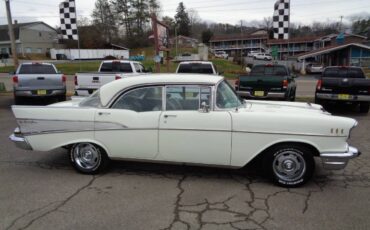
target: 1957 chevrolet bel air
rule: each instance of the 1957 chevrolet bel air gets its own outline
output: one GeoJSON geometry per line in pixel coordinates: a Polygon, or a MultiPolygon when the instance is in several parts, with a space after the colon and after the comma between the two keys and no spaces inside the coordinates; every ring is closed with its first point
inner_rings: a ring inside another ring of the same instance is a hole
{"type": "Polygon", "coordinates": [[[324,167],[331,169],[343,169],[349,160],[361,154],[357,149],[346,144],[351,131],[358,124],[354,119],[332,116],[319,105],[306,103],[250,101],[240,101],[230,85],[222,77],[192,74],[188,75],[164,74],[152,74],[118,80],[105,85],[88,98],[70,101],[44,106],[13,106],[12,109],[19,126],[9,138],[19,147],[27,150],[46,151],[61,147],[69,148],[69,160],[75,169],[81,173],[92,174],[97,173],[107,166],[110,159],[116,159],[206,165],[236,168],[241,168],[257,156],[262,158],[264,169],[276,184],[287,187],[301,186],[311,178],[315,166],[314,157],[321,157],[324,167]]]}

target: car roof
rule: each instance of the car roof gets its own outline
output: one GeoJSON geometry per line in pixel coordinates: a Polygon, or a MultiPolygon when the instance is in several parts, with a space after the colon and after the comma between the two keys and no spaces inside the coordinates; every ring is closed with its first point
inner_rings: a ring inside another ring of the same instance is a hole
{"type": "Polygon", "coordinates": [[[40,62],[26,62],[24,63],[19,64],[21,65],[54,65],[52,63],[40,62]]]}
{"type": "Polygon", "coordinates": [[[214,64],[212,62],[208,61],[185,61],[183,62],[178,63],[181,64],[194,64],[192,63],[199,64],[214,64]]]}
{"type": "Polygon", "coordinates": [[[214,85],[223,80],[224,78],[220,76],[208,74],[146,74],[144,75],[127,77],[119,80],[114,81],[104,85],[100,89],[100,98],[102,106],[107,106],[112,98],[123,90],[129,88],[146,85],[151,85],[174,84],[199,84],[214,85]]]}
{"type": "Polygon", "coordinates": [[[111,63],[116,62],[119,63],[117,62],[122,63],[141,63],[137,61],[123,60],[106,60],[102,62],[105,63],[111,63]]]}

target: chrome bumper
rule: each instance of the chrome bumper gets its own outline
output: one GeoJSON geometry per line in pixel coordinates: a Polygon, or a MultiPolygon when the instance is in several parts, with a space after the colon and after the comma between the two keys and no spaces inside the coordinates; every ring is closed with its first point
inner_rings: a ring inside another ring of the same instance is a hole
{"type": "Polygon", "coordinates": [[[321,93],[316,93],[316,98],[320,99],[329,100],[347,101],[361,101],[365,102],[370,101],[370,96],[362,95],[350,95],[348,100],[339,99],[339,94],[335,94],[321,93]]]}
{"type": "Polygon", "coordinates": [[[259,98],[263,99],[268,98],[272,98],[281,99],[285,98],[286,93],[284,92],[268,92],[266,96],[255,96],[250,93],[252,92],[246,91],[237,91],[237,94],[242,97],[251,98],[259,98]]]}
{"type": "Polygon", "coordinates": [[[9,136],[9,138],[16,146],[17,147],[21,149],[28,150],[32,150],[32,147],[31,146],[24,137],[18,136],[17,136],[14,134],[13,134],[9,136]]]}
{"type": "Polygon", "coordinates": [[[357,148],[350,146],[349,146],[347,152],[341,153],[321,153],[320,156],[322,160],[323,166],[326,169],[333,170],[337,170],[344,169],[346,166],[349,160],[359,156],[361,155],[361,153],[357,148]]]}

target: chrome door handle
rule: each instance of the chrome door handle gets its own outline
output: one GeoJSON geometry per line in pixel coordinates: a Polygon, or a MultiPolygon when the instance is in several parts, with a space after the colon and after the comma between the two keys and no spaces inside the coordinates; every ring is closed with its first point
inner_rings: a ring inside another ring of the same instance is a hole
{"type": "Polygon", "coordinates": [[[97,114],[101,116],[104,115],[110,115],[110,113],[108,112],[100,112],[97,114]]]}
{"type": "Polygon", "coordinates": [[[174,117],[174,118],[178,116],[176,115],[164,115],[164,118],[174,117]]]}

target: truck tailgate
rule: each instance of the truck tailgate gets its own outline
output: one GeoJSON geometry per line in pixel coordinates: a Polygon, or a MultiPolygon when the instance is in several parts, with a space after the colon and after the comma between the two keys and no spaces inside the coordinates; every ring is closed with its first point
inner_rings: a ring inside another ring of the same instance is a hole
{"type": "Polygon", "coordinates": [[[102,73],[77,73],[76,75],[79,88],[94,89],[100,88],[103,85],[113,81],[116,80],[116,77],[121,77],[121,74],[109,73],[106,74],[102,73]]]}
{"type": "Polygon", "coordinates": [[[65,82],[63,82],[63,75],[61,74],[18,74],[18,89],[26,90],[43,89],[63,89],[65,86],[65,82]]]}
{"type": "Polygon", "coordinates": [[[329,91],[333,93],[350,94],[361,94],[362,91],[369,91],[370,89],[370,79],[352,78],[322,78],[322,90],[325,91],[329,91]]]}
{"type": "Polygon", "coordinates": [[[249,88],[256,89],[262,89],[279,88],[283,87],[283,80],[286,78],[282,76],[241,76],[240,79],[240,86],[239,86],[241,90],[246,89],[251,89],[249,88]]]}

